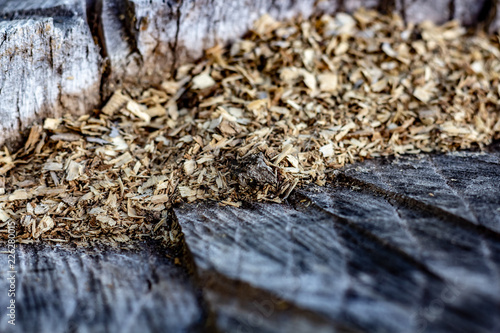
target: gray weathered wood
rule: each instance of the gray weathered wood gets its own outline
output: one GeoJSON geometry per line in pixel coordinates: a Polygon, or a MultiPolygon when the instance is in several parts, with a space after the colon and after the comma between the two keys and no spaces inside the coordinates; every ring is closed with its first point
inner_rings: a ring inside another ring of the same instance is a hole
{"type": "Polygon", "coordinates": [[[131,249],[97,248],[73,249],[67,246],[23,245],[17,248],[16,259],[16,326],[7,323],[6,310],[10,300],[7,296],[10,282],[6,280],[8,267],[6,254],[0,254],[0,305],[2,317],[0,321],[0,331],[20,333],[93,332],[194,332],[206,330],[208,314],[200,293],[182,267],[173,264],[173,258],[169,259],[166,255],[174,256],[172,252],[154,244],[135,244],[131,249]]]}
{"type": "Polygon", "coordinates": [[[128,7],[126,1],[108,0],[97,0],[93,7],[97,20],[99,38],[105,56],[107,70],[104,74],[102,93],[104,98],[111,95],[115,90],[124,85],[129,86],[133,86],[137,84],[137,79],[142,65],[141,57],[137,50],[135,43],[135,39],[131,27],[127,22],[128,7]]]}
{"type": "MultiPolygon", "coordinates": [[[[364,331],[433,332],[498,332],[500,328],[500,168],[499,150],[485,154],[469,153],[370,161],[342,170],[327,189],[312,187],[295,192],[288,205],[247,204],[241,209],[210,204],[186,205],[175,210],[188,242],[180,261],[195,265],[176,266],[165,255],[176,256],[160,246],[134,244],[135,250],[62,248],[47,246],[25,246],[18,248],[18,325],[13,332],[200,331],[210,329],[212,309],[218,326],[221,331],[298,332],[364,331]]],[[[186,0],[182,1],[98,0],[89,2],[74,0],[21,1],[0,0],[0,97],[1,139],[12,137],[40,117],[88,111],[100,102],[100,88],[105,95],[123,84],[153,84],[162,81],[174,67],[201,55],[204,48],[239,37],[261,13],[268,12],[278,18],[312,14],[314,1],[258,1],[186,0]],[[102,53],[107,59],[105,81],[101,80],[102,65],[94,37],[103,48],[102,53]],[[97,27],[90,29],[86,18],[95,16],[97,27]]],[[[459,19],[469,25],[481,20],[497,29],[496,2],[459,0],[327,1],[319,3],[321,11],[353,10],[362,5],[389,11],[394,8],[410,21],[459,19]]],[[[0,275],[6,276],[6,255],[0,256],[0,275]]],[[[11,330],[5,320],[0,322],[0,332],[11,330]]],[[[0,308],[6,309],[5,293],[0,299],[0,308]]],[[[0,290],[7,290],[7,280],[1,279],[0,290]]]]}
{"type": "Polygon", "coordinates": [[[38,3],[27,1],[4,0],[0,2],[0,17],[4,17],[0,24],[0,118],[0,145],[6,139],[12,140],[20,137],[20,131],[46,116],[60,116],[65,113],[82,114],[97,106],[100,100],[101,69],[99,52],[94,42],[85,18],[85,2],[76,0],[70,1],[46,1],[38,3]]]}
{"type": "Polygon", "coordinates": [[[280,301],[296,309],[296,317],[302,318],[302,332],[311,331],[307,320],[309,312],[320,316],[330,327],[366,331],[423,332],[496,332],[500,327],[500,287],[498,283],[500,274],[500,155],[496,153],[457,153],[427,157],[370,161],[342,170],[328,188],[311,187],[297,192],[288,205],[250,204],[240,209],[207,204],[187,205],[175,211],[202,279],[206,279],[205,294],[217,316],[219,329],[231,331],[239,327],[253,331],[284,331],[277,328],[285,315],[279,307],[280,301]],[[240,292],[229,295],[220,284],[229,285],[240,292]],[[253,287],[253,297],[241,285],[253,287]],[[238,310],[232,310],[231,304],[239,304],[238,310]]]}
{"type": "MultiPolygon", "coordinates": [[[[296,190],[285,204],[246,203],[240,208],[220,206],[216,203],[187,204],[176,208],[169,225],[173,228],[181,226],[185,238],[178,247],[168,249],[157,243],[135,243],[128,245],[129,250],[103,247],[86,248],[46,245],[23,245],[17,249],[17,325],[15,330],[4,321],[0,321],[0,332],[133,332],[208,331],[215,326],[221,332],[497,332],[500,328],[500,194],[500,148],[497,144],[487,153],[467,152],[371,160],[341,169],[327,187],[314,186],[296,190]]],[[[8,290],[6,254],[0,256],[0,290],[8,290]]],[[[9,300],[4,292],[0,297],[0,309],[5,309],[9,300]]]]}

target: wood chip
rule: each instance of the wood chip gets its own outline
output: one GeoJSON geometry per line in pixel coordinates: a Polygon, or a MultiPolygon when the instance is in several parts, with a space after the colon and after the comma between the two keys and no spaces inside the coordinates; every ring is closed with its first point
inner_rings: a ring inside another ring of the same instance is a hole
{"type": "Polygon", "coordinates": [[[40,221],[34,229],[33,236],[34,239],[38,238],[44,233],[50,230],[55,226],[55,222],[54,221],[50,216],[46,215],[40,220],[40,221]]]}

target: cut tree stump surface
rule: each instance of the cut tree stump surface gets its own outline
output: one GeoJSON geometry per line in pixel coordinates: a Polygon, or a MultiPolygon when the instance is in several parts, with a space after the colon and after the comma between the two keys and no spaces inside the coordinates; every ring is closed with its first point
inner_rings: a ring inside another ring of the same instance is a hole
{"type": "MultiPolygon", "coordinates": [[[[0,255],[1,332],[161,332],[165,331],[296,332],[500,332],[500,151],[497,144],[489,153],[467,152],[374,160],[343,168],[326,188],[312,187],[296,191],[287,204],[247,203],[242,208],[222,207],[214,203],[187,204],[174,210],[186,239],[178,249],[168,249],[154,243],[134,243],[129,250],[100,247],[74,249],[68,246],[24,245],[17,247],[16,327],[9,326],[4,315],[8,302],[7,255],[0,255]]],[[[154,84],[160,82],[174,67],[200,56],[204,48],[236,38],[249,28],[253,20],[266,11],[277,18],[312,14],[314,1],[232,1],[230,6],[223,0],[146,1],[138,0],[62,0],[32,1],[0,0],[0,131],[0,144],[44,117],[87,112],[100,104],[114,89],[126,83],[154,84]]],[[[500,20],[497,1],[446,0],[387,1],[369,0],[347,1],[319,1],[318,10],[332,12],[365,6],[386,11],[395,10],[408,21],[419,22],[427,18],[439,23],[456,18],[468,25],[477,24],[497,30],[500,20]]]]}
{"type": "MultiPolygon", "coordinates": [[[[297,190],[285,204],[247,203],[238,208],[210,203],[186,204],[175,209],[175,215],[184,234],[184,244],[175,250],[145,243],[135,244],[130,251],[98,248],[76,249],[43,245],[24,245],[18,248],[17,312],[19,332],[64,332],[78,326],[78,332],[135,332],[182,331],[263,332],[498,332],[500,327],[500,150],[497,144],[486,153],[468,152],[371,160],[343,168],[326,187],[313,186],[297,190]]],[[[6,276],[7,256],[1,255],[0,270],[6,276]]],[[[2,332],[14,332],[5,321],[0,322],[2,332]]],[[[0,308],[5,309],[8,300],[6,294],[0,298],[0,308]]],[[[8,280],[0,279],[0,290],[8,290],[8,280]]]]}

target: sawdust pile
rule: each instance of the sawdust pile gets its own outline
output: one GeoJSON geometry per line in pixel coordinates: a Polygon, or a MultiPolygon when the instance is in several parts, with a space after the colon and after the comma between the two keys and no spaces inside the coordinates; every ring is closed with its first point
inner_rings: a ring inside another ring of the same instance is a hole
{"type": "Polygon", "coordinates": [[[76,118],[46,119],[43,126],[34,126],[23,148],[13,155],[6,150],[0,154],[0,215],[3,238],[7,237],[6,225],[11,218],[18,221],[18,240],[24,243],[39,239],[85,244],[98,238],[117,243],[149,236],[173,242],[178,235],[167,228],[166,212],[176,203],[211,199],[222,204],[239,206],[242,200],[262,200],[281,202],[298,186],[313,182],[322,186],[334,169],[372,157],[481,147],[500,137],[499,95],[500,52],[497,36],[470,35],[454,21],[438,27],[430,23],[406,26],[400,18],[362,10],[352,16],[342,13],[306,21],[277,22],[268,16],[262,17],[245,37],[228,48],[216,47],[207,51],[205,59],[179,68],[173,77],[133,98],[124,91],[116,91],[102,111],[76,118]]]}

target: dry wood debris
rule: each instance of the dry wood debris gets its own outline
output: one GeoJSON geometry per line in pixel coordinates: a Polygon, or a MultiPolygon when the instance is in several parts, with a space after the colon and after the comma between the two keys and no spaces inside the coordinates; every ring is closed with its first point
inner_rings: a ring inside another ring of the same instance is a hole
{"type": "Polygon", "coordinates": [[[22,243],[37,240],[86,244],[97,239],[118,242],[152,236],[174,243],[178,235],[166,226],[168,208],[181,201],[214,200],[221,204],[239,206],[243,200],[263,200],[280,202],[288,197],[295,187],[313,182],[322,186],[332,170],[349,163],[372,157],[438,151],[444,152],[474,146],[483,147],[500,136],[499,95],[500,54],[498,36],[469,34],[455,21],[438,27],[428,22],[417,25],[405,25],[399,16],[384,16],[372,11],[360,10],[352,16],[340,13],[333,17],[326,15],[307,21],[277,22],[267,15],[260,18],[244,38],[228,48],[218,46],[208,50],[204,59],[178,68],[174,76],[136,96],[118,90],[100,111],[78,118],[46,119],[43,126],[33,126],[24,147],[13,155],[6,148],[0,155],[0,211],[2,237],[7,238],[6,224],[11,218],[19,221],[18,238],[22,243]]]}

